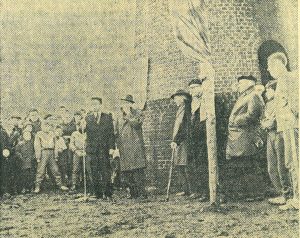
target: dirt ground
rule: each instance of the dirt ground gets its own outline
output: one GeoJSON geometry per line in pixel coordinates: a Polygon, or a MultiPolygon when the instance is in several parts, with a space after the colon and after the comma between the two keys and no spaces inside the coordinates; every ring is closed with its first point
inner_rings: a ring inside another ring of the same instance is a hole
{"type": "Polygon", "coordinates": [[[298,230],[299,222],[297,211],[280,211],[274,206],[269,205],[266,201],[246,202],[229,202],[223,205],[221,210],[213,212],[202,208],[207,207],[208,203],[195,200],[189,200],[183,197],[171,196],[169,203],[163,201],[164,196],[159,195],[150,197],[147,201],[133,201],[117,196],[115,203],[99,200],[86,202],[78,201],[78,195],[55,192],[49,192],[36,195],[20,195],[1,200],[0,237],[128,237],[164,237],[168,238],[187,237],[283,237],[291,238],[299,236],[298,230]]]}

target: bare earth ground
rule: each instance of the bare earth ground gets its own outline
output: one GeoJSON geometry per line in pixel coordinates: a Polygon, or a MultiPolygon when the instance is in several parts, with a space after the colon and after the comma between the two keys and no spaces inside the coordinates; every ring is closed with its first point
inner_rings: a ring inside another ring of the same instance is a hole
{"type": "Polygon", "coordinates": [[[166,237],[170,238],[181,237],[283,237],[291,238],[299,236],[298,230],[299,222],[297,211],[280,211],[277,207],[269,205],[266,201],[254,202],[232,202],[225,204],[221,212],[213,212],[201,209],[209,204],[193,200],[188,200],[182,197],[171,197],[169,202],[162,202],[164,196],[153,196],[146,202],[129,200],[121,198],[117,198],[115,203],[100,201],[79,202],[76,195],[49,192],[36,195],[21,195],[1,200],[0,233],[0,237],[131,237],[166,237]]]}

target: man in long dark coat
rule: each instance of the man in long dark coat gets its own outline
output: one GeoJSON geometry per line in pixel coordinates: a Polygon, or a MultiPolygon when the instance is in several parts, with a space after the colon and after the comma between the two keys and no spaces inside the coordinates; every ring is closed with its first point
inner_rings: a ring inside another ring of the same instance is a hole
{"type": "Polygon", "coordinates": [[[91,101],[92,108],[92,112],[86,116],[86,131],[87,135],[86,146],[86,163],[88,174],[89,179],[92,183],[95,195],[98,198],[103,198],[103,194],[107,198],[111,198],[112,194],[112,186],[110,180],[110,165],[109,156],[113,153],[115,146],[114,130],[113,121],[111,114],[101,112],[102,106],[102,98],[93,97],[91,101]]]}
{"type": "Polygon", "coordinates": [[[260,132],[260,121],[264,108],[264,106],[261,101],[260,96],[255,90],[256,77],[251,76],[242,76],[238,78],[238,88],[239,96],[234,106],[229,119],[228,132],[228,136],[226,154],[227,159],[231,160],[232,165],[229,168],[236,168],[234,174],[237,179],[241,180],[245,174],[252,175],[255,171],[255,161],[259,152],[263,146],[263,141],[260,132]]]}
{"type": "Polygon", "coordinates": [[[121,99],[124,103],[122,106],[121,111],[122,115],[117,124],[118,145],[120,152],[120,168],[125,182],[125,186],[129,188],[131,198],[139,198],[137,197],[146,198],[147,196],[145,190],[145,174],[144,170],[146,167],[146,159],[145,154],[144,143],[142,133],[142,125],[143,119],[141,111],[137,109],[133,108],[134,104],[133,96],[127,95],[125,99],[121,99]]]}
{"type": "Polygon", "coordinates": [[[189,136],[190,130],[191,106],[191,95],[183,90],[177,90],[171,97],[177,105],[177,111],[174,125],[173,130],[173,135],[172,140],[171,147],[174,151],[174,164],[178,170],[179,174],[179,182],[181,186],[182,191],[176,194],[184,196],[190,195],[191,191],[189,173],[187,167],[189,161],[188,161],[190,146],[190,140],[189,136]]]}

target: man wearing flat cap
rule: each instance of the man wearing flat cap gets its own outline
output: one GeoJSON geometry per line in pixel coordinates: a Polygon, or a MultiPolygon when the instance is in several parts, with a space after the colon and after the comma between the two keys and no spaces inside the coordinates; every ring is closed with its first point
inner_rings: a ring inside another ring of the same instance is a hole
{"type": "Polygon", "coordinates": [[[97,198],[105,198],[110,199],[112,195],[112,185],[110,181],[110,165],[109,156],[113,154],[115,146],[114,128],[113,121],[111,114],[104,113],[102,110],[102,99],[98,97],[92,97],[91,100],[91,112],[86,117],[86,155],[87,153],[86,162],[86,168],[88,173],[88,177],[94,191],[92,191],[97,198]]]}
{"type": "Polygon", "coordinates": [[[189,173],[187,165],[189,161],[188,158],[189,154],[190,136],[189,138],[190,129],[191,107],[191,97],[189,93],[185,91],[180,89],[175,92],[171,97],[176,104],[177,110],[175,121],[173,129],[173,133],[171,147],[174,151],[174,164],[178,170],[179,174],[179,183],[181,190],[177,195],[187,196],[191,194],[191,189],[189,173]]]}
{"type": "Polygon", "coordinates": [[[207,118],[205,105],[203,95],[203,90],[202,83],[206,78],[201,79],[193,79],[189,84],[189,90],[192,97],[191,107],[190,128],[190,156],[191,160],[190,165],[190,169],[192,176],[191,182],[192,186],[191,188],[192,192],[191,197],[193,198],[197,198],[199,197],[202,202],[207,199],[209,194],[208,181],[208,164],[207,145],[207,141],[206,120],[207,118]]]}
{"type": "Polygon", "coordinates": [[[121,114],[118,119],[116,129],[117,127],[117,142],[120,152],[120,167],[125,186],[129,188],[130,194],[130,198],[146,198],[147,196],[145,189],[145,181],[146,177],[144,171],[146,167],[146,160],[144,144],[142,130],[143,116],[141,110],[135,108],[135,103],[132,95],[127,95],[125,98],[121,99],[121,114]]]}
{"type": "MultiPolygon", "coordinates": [[[[264,108],[264,106],[259,96],[255,90],[256,78],[251,75],[249,76],[240,76],[238,79],[238,90],[239,96],[232,110],[229,118],[227,146],[226,151],[226,157],[234,163],[232,167],[242,164],[241,169],[251,168],[253,169],[255,159],[263,145],[263,142],[259,134],[260,122],[264,108]]],[[[239,177],[236,173],[235,176],[239,177]]]]}

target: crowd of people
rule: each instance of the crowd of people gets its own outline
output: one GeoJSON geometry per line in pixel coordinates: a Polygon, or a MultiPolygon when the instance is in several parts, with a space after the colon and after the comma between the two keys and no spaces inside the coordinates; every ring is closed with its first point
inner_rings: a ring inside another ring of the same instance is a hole
{"type": "MultiPolygon", "coordinates": [[[[13,116],[0,128],[2,157],[1,164],[1,195],[32,192],[40,193],[45,176],[49,176],[56,186],[65,191],[69,190],[77,191],[85,173],[88,183],[89,193],[97,198],[111,199],[113,192],[113,185],[118,182],[128,189],[130,198],[146,198],[145,181],[146,159],[142,132],[143,114],[141,110],[137,109],[132,95],[127,95],[120,103],[120,116],[113,118],[112,114],[103,112],[102,99],[98,97],[91,98],[91,109],[88,113],[83,109],[72,114],[62,105],[56,114],[48,114],[41,120],[37,109],[30,110],[27,117],[23,119],[18,116],[13,116]]],[[[299,196],[298,187],[298,74],[290,71],[287,53],[278,42],[269,41],[262,44],[259,50],[259,58],[262,74],[268,76],[265,85],[257,84],[257,79],[253,76],[243,75],[238,78],[238,98],[229,117],[226,157],[229,163],[241,164],[250,170],[244,169],[243,176],[255,168],[253,164],[264,145],[267,145],[268,172],[272,183],[278,194],[276,198],[270,198],[269,203],[280,205],[280,209],[298,209],[299,196]]],[[[179,89],[171,97],[178,108],[174,124],[171,147],[174,153],[174,163],[179,173],[178,179],[181,191],[178,195],[193,196],[201,194],[200,199],[208,199],[208,169],[206,127],[206,112],[203,106],[203,82],[208,79],[204,78],[193,79],[188,85],[189,92],[179,89]]],[[[242,179],[236,174],[236,179],[242,179]]]]}

